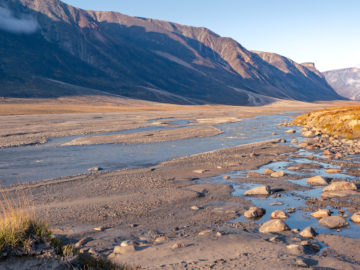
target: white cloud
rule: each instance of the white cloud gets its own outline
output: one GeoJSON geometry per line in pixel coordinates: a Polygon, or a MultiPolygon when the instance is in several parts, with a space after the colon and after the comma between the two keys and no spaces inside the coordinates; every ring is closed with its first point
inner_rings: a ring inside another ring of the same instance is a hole
{"type": "Polygon", "coordinates": [[[8,8],[2,7],[0,7],[0,29],[3,30],[14,33],[19,33],[30,34],[36,31],[38,27],[38,25],[37,21],[33,18],[31,16],[22,14],[20,17],[15,17],[12,12],[8,8]]]}

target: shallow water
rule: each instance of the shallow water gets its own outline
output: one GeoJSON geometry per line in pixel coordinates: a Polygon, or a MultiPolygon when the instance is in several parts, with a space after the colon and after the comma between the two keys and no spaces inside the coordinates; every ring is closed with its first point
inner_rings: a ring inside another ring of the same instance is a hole
{"type": "MultiPolygon", "coordinates": [[[[228,147],[232,147],[248,143],[276,138],[280,137],[271,133],[275,131],[283,138],[290,140],[297,135],[284,133],[288,128],[275,126],[290,116],[282,114],[278,115],[259,116],[253,119],[245,119],[239,122],[215,125],[224,133],[213,137],[197,138],[165,142],[136,145],[116,144],[62,147],[61,144],[70,141],[78,136],[58,138],[51,139],[48,143],[36,146],[28,146],[0,149],[0,178],[4,186],[24,182],[28,182],[77,174],[87,172],[88,168],[98,166],[106,170],[116,170],[126,168],[136,168],[150,166],[172,158],[205,152],[228,147]]],[[[160,129],[164,127],[149,127],[119,132],[117,133],[135,132],[160,129]]],[[[182,125],[186,122],[176,122],[176,119],[166,119],[182,125]]]]}

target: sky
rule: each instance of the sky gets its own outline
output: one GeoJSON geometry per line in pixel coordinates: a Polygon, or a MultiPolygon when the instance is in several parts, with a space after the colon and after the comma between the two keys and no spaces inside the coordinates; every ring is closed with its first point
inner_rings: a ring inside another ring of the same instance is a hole
{"type": "Polygon", "coordinates": [[[108,11],[116,11],[127,15],[158,19],[194,26],[206,27],[220,35],[233,38],[246,48],[250,50],[273,52],[286,56],[299,63],[306,62],[313,62],[320,71],[352,67],[360,67],[360,0],[221,0],[100,0],[62,0],[68,4],[85,9],[108,11]]]}

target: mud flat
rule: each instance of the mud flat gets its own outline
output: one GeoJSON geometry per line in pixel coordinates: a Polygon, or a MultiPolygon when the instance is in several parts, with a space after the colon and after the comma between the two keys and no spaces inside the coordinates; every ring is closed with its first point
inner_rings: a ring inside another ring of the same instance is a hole
{"type": "MultiPolygon", "coordinates": [[[[32,197],[37,215],[48,222],[57,234],[63,236],[65,240],[75,243],[82,239],[87,238],[81,248],[104,257],[108,257],[117,262],[139,265],[146,269],[237,269],[241,268],[258,269],[266,264],[268,269],[296,269],[300,266],[325,267],[336,269],[355,269],[359,265],[350,259],[354,254],[341,260],[335,256],[339,254],[335,250],[332,256],[322,256],[317,249],[317,240],[307,240],[299,236],[296,232],[288,231],[276,234],[259,234],[257,223],[246,221],[236,221],[254,203],[247,198],[234,194],[234,185],[231,179],[218,183],[201,183],[201,179],[206,179],[235,172],[254,170],[275,162],[282,162],[288,159],[296,149],[292,146],[280,145],[278,139],[208,152],[174,159],[149,168],[124,170],[104,173],[99,172],[3,188],[9,197],[14,196],[20,190],[28,190],[32,197]],[[113,251],[122,250],[121,245],[134,247],[125,252],[115,253],[113,251]]],[[[303,187],[289,183],[283,179],[268,178],[268,182],[274,187],[281,187],[286,192],[296,189],[304,190],[303,187]]],[[[335,240],[330,238],[326,241],[330,246],[335,240]]],[[[352,239],[352,244],[358,243],[358,239],[352,239]]],[[[247,178],[249,182],[257,179],[247,178]]]]}
{"type": "Polygon", "coordinates": [[[140,132],[128,134],[120,134],[108,135],[85,137],[81,137],[73,140],[67,143],[64,143],[63,146],[74,145],[82,145],[105,144],[123,143],[128,144],[141,144],[161,142],[167,141],[180,140],[191,138],[199,138],[218,135],[223,132],[215,127],[209,126],[194,127],[187,127],[175,129],[161,130],[146,132],[140,132]]]}

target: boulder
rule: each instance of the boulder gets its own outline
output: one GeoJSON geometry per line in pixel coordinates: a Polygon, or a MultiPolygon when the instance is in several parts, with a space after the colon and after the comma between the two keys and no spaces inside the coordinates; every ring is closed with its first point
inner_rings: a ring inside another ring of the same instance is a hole
{"type": "Polygon", "coordinates": [[[315,176],[310,178],[309,178],[306,180],[307,184],[314,186],[323,186],[328,185],[328,180],[320,176],[315,176]]]}
{"type": "Polygon", "coordinates": [[[312,216],[318,219],[320,219],[324,217],[330,216],[331,214],[330,210],[328,209],[319,209],[319,210],[315,212],[310,214],[312,216]]]}
{"type": "Polygon", "coordinates": [[[265,213],[266,212],[265,209],[257,207],[250,207],[250,209],[244,212],[244,217],[248,219],[254,219],[262,217],[265,213]]]}
{"type": "Polygon", "coordinates": [[[343,227],[348,226],[348,222],[342,217],[338,216],[328,216],[319,220],[319,225],[332,229],[340,228],[343,227]]]}
{"type": "Polygon", "coordinates": [[[279,219],[273,219],[264,223],[260,226],[259,231],[262,233],[274,233],[286,231],[290,229],[286,223],[283,220],[279,219]]]}
{"type": "Polygon", "coordinates": [[[360,223],[360,212],[358,212],[354,213],[351,217],[351,221],[353,221],[355,223],[360,223]]]}
{"type": "Polygon", "coordinates": [[[249,190],[244,193],[245,196],[262,195],[270,195],[271,191],[271,189],[269,185],[262,185],[264,186],[256,187],[254,188],[249,190]]]}
{"type": "Polygon", "coordinates": [[[307,227],[298,234],[301,236],[307,238],[314,238],[317,234],[314,229],[310,226],[308,227],[307,227]]]}
{"type": "Polygon", "coordinates": [[[323,192],[332,191],[344,191],[346,190],[355,191],[357,190],[357,186],[354,183],[346,181],[337,181],[339,182],[334,182],[332,183],[328,186],[323,189],[323,192]]]}
{"type": "Polygon", "coordinates": [[[271,218],[274,219],[287,219],[289,217],[284,211],[280,210],[275,210],[275,211],[271,213],[271,218]]]}
{"type": "Polygon", "coordinates": [[[282,177],[286,174],[282,171],[278,171],[271,173],[271,177],[278,178],[278,177],[282,177]]]}

